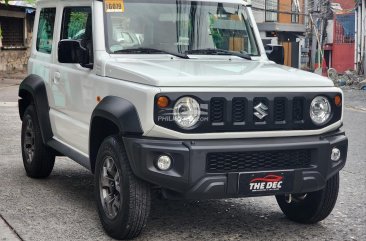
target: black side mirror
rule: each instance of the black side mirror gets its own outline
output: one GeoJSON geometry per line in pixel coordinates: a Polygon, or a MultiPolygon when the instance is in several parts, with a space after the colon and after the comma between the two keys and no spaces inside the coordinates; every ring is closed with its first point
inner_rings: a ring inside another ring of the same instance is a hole
{"type": "Polygon", "coordinates": [[[284,65],[284,47],[279,45],[268,45],[264,48],[266,49],[266,53],[269,59],[269,60],[273,61],[278,64],[283,65],[284,65]]]}
{"type": "Polygon", "coordinates": [[[58,45],[58,60],[60,63],[75,64],[79,64],[84,67],[89,68],[90,68],[89,63],[88,50],[81,45],[81,41],[79,40],[61,40],[58,45]]]}

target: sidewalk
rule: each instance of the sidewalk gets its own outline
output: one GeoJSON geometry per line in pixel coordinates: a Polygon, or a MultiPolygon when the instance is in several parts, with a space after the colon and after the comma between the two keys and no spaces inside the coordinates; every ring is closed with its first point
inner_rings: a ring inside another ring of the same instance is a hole
{"type": "Polygon", "coordinates": [[[8,226],[4,220],[0,217],[0,240],[3,241],[21,241],[21,240],[12,229],[8,226]]]}
{"type": "Polygon", "coordinates": [[[2,78],[0,75],[0,88],[9,86],[18,85],[19,85],[24,78],[11,79],[7,78],[2,78]]]}
{"type": "Polygon", "coordinates": [[[4,72],[0,72],[0,88],[15,85],[19,85],[24,78],[25,78],[27,74],[24,72],[8,73],[4,72]]]}

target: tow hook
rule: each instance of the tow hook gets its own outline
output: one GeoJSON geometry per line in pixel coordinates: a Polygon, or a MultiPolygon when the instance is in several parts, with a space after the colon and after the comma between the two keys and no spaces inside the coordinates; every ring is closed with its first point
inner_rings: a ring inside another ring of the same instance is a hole
{"type": "Polygon", "coordinates": [[[290,204],[292,201],[292,194],[288,194],[290,195],[285,195],[285,199],[286,203],[290,204]]]}

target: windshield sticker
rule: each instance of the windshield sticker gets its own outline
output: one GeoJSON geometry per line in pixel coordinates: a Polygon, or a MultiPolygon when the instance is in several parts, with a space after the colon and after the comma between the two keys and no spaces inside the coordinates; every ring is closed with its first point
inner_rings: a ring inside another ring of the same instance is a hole
{"type": "Polygon", "coordinates": [[[123,13],[124,11],[124,0],[105,0],[105,12],[108,13],[123,13]]]}

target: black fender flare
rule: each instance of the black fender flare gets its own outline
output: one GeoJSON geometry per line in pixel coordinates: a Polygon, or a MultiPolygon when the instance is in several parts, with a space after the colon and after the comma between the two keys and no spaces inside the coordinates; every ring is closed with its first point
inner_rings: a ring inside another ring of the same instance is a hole
{"type": "Polygon", "coordinates": [[[134,105],[129,101],[123,98],[115,96],[107,96],[97,105],[92,114],[91,118],[89,136],[89,156],[91,164],[92,170],[94,170],[94,166],[99,147],[103,140],[110,135],[118,134],[121,136],[126,136],[130,135],[137,136],[141,136],[143,133],[143,131],[138,113],[134,105]]]}
{"type": "Polygon", "coordinates": [[[26,109],[29,105],[33,103],[35,107],[38,118],[42,139],[44,144],[48,144],[46,143],[53,138],[53,134],[50,121],[49,112],[50,109],[47,94],[46,88],[44,80],[40,76],[32,74],[25,78],[20,84],[19,89],[18,95],[20,98],[18,101],[19,114],[22,121],[23,119],[24,113],[26,109]]]}

